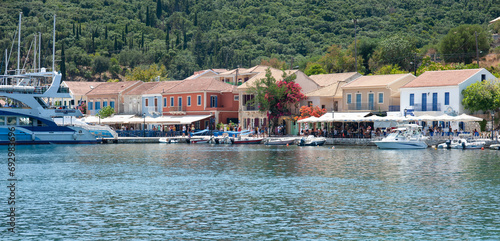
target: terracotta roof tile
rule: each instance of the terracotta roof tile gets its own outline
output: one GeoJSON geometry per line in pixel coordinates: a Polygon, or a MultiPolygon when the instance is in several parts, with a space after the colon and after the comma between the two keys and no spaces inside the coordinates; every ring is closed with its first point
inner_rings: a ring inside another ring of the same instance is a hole
{"type": "Polygon", "coordinates": [[[136,86],[132,90],[127,93],[127,95],[140,95],[147,91],[148,90],[155,87],[155,86],[159,84],[159,82],[147,82],[136,86]]]}
{"type": "Polygon", "coordinates": [[[305,95],[308,97],[327,97],[342,98],[342,88],[338,87],[346,82],[340,81],[335,83],[318,89],[310,92],[305,95]]]}
{"type": "Polygon", "coordinates": [[[347,80],[356,76],[357,75],[361,76],[359,73],[355,72],[349,72],[345,73],[336,73],[330,74],[312,75],[308,77],[310,78],[320,86],[323,87],[342,81],[347,80]]]}
{"type": "Polygon", "coordinates": [[[356,79],[348,83],[341,88],[345,88],[343,89],[374,87],[382,87],[387,86],[397,80],[402,79],[412,74],[393,74],[391,75],[379,75],[363,76],[356,79]]]}
{"type": "MultiPolygon", "coordinates": [[[[283,72],[282,70],[277,69],[267,66],[258,65],[250,69],[249,69],[252,73],[256,73],[250,79],[239,86],[238,85],[238,89],[246,89],[250,87],[254,82],[260,79],[266,78],[266,70],[269,68],[271,70],[271,74],[277,81],[282,80],[283,72]]],[[[299,71],[297,70],[285,70],[286,75],[291,75],[299,71]]],[[[249,73],[251,72],[246,72],[249,73]]]]}
{"type": "Polygon", "coordinates": [[[180,83],[173,87],[165,91],[165,93],[183,93],[188,92],[209,91],[232,92],[236,90],[236,86],[222,82],[213,78],[201,78],[197,79],[185,79],[180,83]]]}
{"type": "Polygon", "coordinates": [[[427,71],[422,74],[407,84],[400,88],[428,87],[443,86],[455,86],[463,82],[481,70],[482,69],[465,69],[461,70],[454,70],[432,71],[427,71]]]}
{"type": "Polygon", "coordinates": [[[166,91],[174,87],[183,81],[161,81],[163,82],[159,82],[159,84],[143,93],[144,94],[161,94],[166,91]]]}
{"type": "Polygon", "coordinates": [[[84,95],[90,91],[94,88],[105,82],[93,82],[73,81],[64,81],[65,85],[69,88],[72,94],[77,95],[84,95]]]}
{"type": "Polygon", "coordinates": [[[138,84],[143,83],[140,81],[125,81],[123,82],[107,82],[103,83],[86,94],[89,95],[95,95],[114,94],[118,94],[138,84]]]}

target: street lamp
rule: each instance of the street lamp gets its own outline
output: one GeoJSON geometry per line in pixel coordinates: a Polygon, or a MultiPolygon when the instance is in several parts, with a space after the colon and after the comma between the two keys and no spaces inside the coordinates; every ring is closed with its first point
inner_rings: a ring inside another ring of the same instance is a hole
{"type": "Polygon", "coordinates": [[[145,137],[145,129],[146,125],[145,121],[146,115],[147,114],[143,113],[144,124],[143,125],[143,137],[145,137]]]}

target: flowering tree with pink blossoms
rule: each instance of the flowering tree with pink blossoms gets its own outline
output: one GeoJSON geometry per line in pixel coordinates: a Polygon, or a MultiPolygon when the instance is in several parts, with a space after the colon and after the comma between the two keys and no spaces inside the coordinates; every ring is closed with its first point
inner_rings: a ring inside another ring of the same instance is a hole
{"type": "Polygon", "coordinates": [[[290,110],[292,106],[298,107],[300,101],[306,99],[306,97],[301,91],[302,89],[300,85],[294,82],[296,75],[287,75],[283,72],[282,80],[277,81],[272,75],[270,69],[266,69],[266,78],[258,80],[249,88],[248,93],[253,95],[254,97],[250,102],[258,107],[259,111],[266,112],[273,130],[280,116],[292,115],[290,110]]]}

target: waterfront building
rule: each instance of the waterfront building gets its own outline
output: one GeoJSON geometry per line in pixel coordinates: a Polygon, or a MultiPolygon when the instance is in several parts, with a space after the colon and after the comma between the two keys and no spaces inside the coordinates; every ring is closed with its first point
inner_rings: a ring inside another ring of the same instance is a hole
{"type": "Polygon", "coordinates": [[[439,115],[446,114],[454,116],[464,113],[468,113],[464,108],[462,104],[462,91],[470,85],[476,82],[483,81],[492,81],[497,78],[484,68],[479,69],[448,70],[436,71],[427,71],[405,85],[401,87],[401,97],[400,102],[402,115],[404,115],[404,111],[412,113],[418,116],[425,114],[430,115],[439,115]]]}
{"type": "Polygon", "coordinates": [[[360,77],[342,86],[343,105],[341,111],[348,112],[393,112],[400,111],[400,88],[416,78],[413,74],[376,75],[360,77]]]}
{"type": "Polygon", "coordinates": [[[217,123],[229,124],[229,122],[238,123],[238,112],[239,100],[235,85],[225,83],[214,78],[195,78],[193,79],[186,79],[162,93],[162,97],[164,102],[163,111],[163,116],[174,116],[183,118],[177,118],[181,124],[193,124],[196,129],[204,129],[208,127],[213,130],[217,123]]]}
{"type": "MultiPolygon", "coordinates": [[[[237,89],[239,101],[239,113],[238,118],[241,125],[244,129],[259,127],[260,128],[268,126],[269,121],[266,113],[259,111],[256,105],[249,104],[254,97],[252,94],[247,93],[250,87],[258,80],[266,78],[266,70],[270,68],[271,74],[276,81],[283,80],[283,71],[267,66],[258,65],[248,69],[239,68],[222,73],[217,76],[218,79],[227,83],[238,85],[237,89]]],[[[306,93],[318,89],[320,86],[299,70],[285,70],[285,74],[290,75],[295,74],[297,79],[293,80],[300,85],[303,93],[306,93]]],[[[289,117],[283,117],[278,121],[281,123],[285,123],[287,133],[297,133],[298,129],[295,122],[289,117]]],[[[297,115],[300,108],[293,108],[292,113],[297,115]]]]}
{"type": "Polygon", "coordinates": [[[168,106],[167,103],[167,98],[163,98],[163,93],[173,87],[182,82],[183,81],[161,81],[163,82],[158,82],[158,84],[142,93],[142,108],[143,112],[142,113],[152,117],[161,116],[163,115],[163,108],[168,106]]]}
{"type": "MultiPolygon", "coordinates": [[[[149,113],[150,109],[148,108],[153,106],[154,103],[156,107],[159,100],[155,100],[148,104],[147,98],[145,102],[143,99],[143,93],[152,88],[153,88],[159,84],[159,82],[146,82],[139,85],[134,86],[134,88],[127,92],[123,94],[123,98],[124,102],[123,105],[124,109],[123,114],[142,116],[145,113],[149,113]]],[[[153,107],[151,111],[154,111],[153,107]]]]}
{"type": "Polygon", "coordinates": [[[320,87],[319,89],[306,93],[307,99],[302,101],[301,102],[301,106],[317,106],[328,111],[332,110],[336,112],[343,109],[343,105],[342,96],[343,91],[342,86],[362,76],[362,75],[356,72],[349,72],[345,73],[337,73],[329,74],[313,75],[309,76],[313,81],[317,83],[320,87]]]}
{"type": "Polygon", "coordinates": [[[208,78],[215,77],[221,73],[229,71],[226,69],[208,69],[206,70],[202,70],[194,72],[193,75],[190,76],[185,79],[193,79],[204,78],[208,78]]]}
{"type": "Polygon", "coordinates": [[[124,82],[106,82],[99,85],[87,93],[87,114],[92,115],[96,115],[100,109],[109,105],[114,109],[116,114],[125,114],[124,101],[124,97],[128,92],[132,90],[139,85],[144,83],[141,81],[126,81],[124,82]]]}
{"type": "Polygon", "coordinates": [[[86,94],[94,88],[103,83],[104,82],[96,82],[76,81],[63,81],[61,85],[61,86],[66,87],[69,89],[70,98],[63,98],[61,101],[61,105],[70,108],[75,108],[87,102],[87,98],[86,94]]]}

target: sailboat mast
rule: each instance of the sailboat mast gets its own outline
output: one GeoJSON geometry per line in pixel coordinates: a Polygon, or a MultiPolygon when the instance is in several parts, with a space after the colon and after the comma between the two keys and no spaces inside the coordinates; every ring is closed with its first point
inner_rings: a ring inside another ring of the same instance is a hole
{"type": "Polygon", "coordinates": [[[19,70],[20,64],[20,49],[21,33],[21,20],[22,12],[20,12],[19,15],[19,19],[18,36],[18,50],[17,55],[18,53],[17,60],[17,65],[16,74],[19,74],[20,72],[20,68],[19,70]]]}
{"type": "Polygon", "coordinates": [[[52,71],[55,71],[55,46],[56,24],[56,14],[54,14],[54,18],[53,35],[53,54],[52,67],[52,71]]]}

